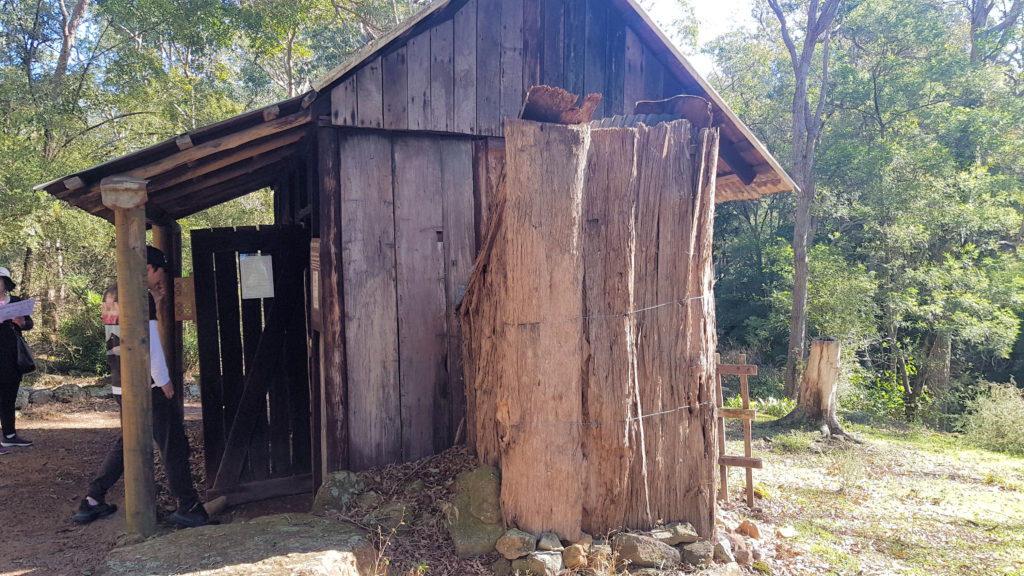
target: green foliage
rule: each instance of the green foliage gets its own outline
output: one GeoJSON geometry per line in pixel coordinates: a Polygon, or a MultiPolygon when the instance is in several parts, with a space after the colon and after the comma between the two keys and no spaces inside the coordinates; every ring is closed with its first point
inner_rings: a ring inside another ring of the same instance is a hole
{"type": "Polygon", "coordinates": [[[987,391],[969,403],[967,415],[962,420],[962,430],[967,441],[977,446],[990,450],[1018,455],[1024,454],[1024,393],[1014,384],[998,384],[986,383],[987,391]]]}
{"type": "Polygon", "coordinates": [[[94,374],[105,374],[108,368],[101,311],[102,297],[101,293],[89,292],[85,300],[84,306],[73,313],[60,325],[59,332],[58,348],[55,353],[56,359],[55,368],[61,371],[77,371],[94,374]]]}
{"type": "MultiPolygon", "coordinates": [[[[902,419],[906,411],[907,391],[900,374],[891,370],[883,370],[874,374],[864,370],[854,370],[849,377],[851,387],[841,399],[840,403],[845,409],[866,412],[876,416],[888,419],[902,419]]],[[[917,372],[913,358],[907,358],[907,374],[913,377],[917,372]]],[[[927,393],[920,401],[925,405],[930,401],[927,393]]]]}
{"type": "MultiPolygon", "coordinates": [[[[755,410],[759,414],[763,414],[777,418],[781,418],[790,412],[796,405],[796,401],[786,398],[765,397],[751,399],[750,408],[755,410]]],[[[743,408],[741,395],[737,394],[736,396],[725,399],[725,407],[730,408],[743,408]]]]}

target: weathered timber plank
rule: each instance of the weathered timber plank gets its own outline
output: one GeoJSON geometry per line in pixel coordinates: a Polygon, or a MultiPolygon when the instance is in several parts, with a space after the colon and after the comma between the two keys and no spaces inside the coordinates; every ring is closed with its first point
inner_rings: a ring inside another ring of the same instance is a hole
{"type": "MultiPolygon", "coordinates": [[[[254,365],[256,351],[263,328],[263,301],[259,299],[242,299],[241,304],[241,311],[243,355],[245,369],[244,375],[249,375],[254,365]]],[[[261,414],[255,414],[256,421],[248,448],[249,464],[242,474],[242,480],[255,479],[259,480],[266,479],[269,472],[268,437],[268,429],[267,416],[265,412],[261,414]]]]}
{"type": "Polygon", "coordinates": [[[526,94],[530,87],[540,84],[541,72],[541,65],[543,58],[544,40],[542,35],[541,12],[541,0],[524,0],[523,7],[523,22],[522,26],[523,46],[523,94],[526,94]]]}
{"type": "Polygon", "coordinates": [[[477,0],[470,0],[455,14],[454,22],[454,131],[466,134],[476,134],[477,127],[477,0]]]}
{"type": "Polygon", "coordinates": [[[244,382],[243,375],[240,314],[237,266],[237,255],[233,250],[228,252],[217,252],[214,256],[216,271],[219,336],[221,345],[221,360],[224,411],[227,430],[233,425],[244,382]]]}
{"type": "Polygon", "coordinates": [[[431,57],[430,68],[430,100],[428,125],[431,130],[440,131],[451,131],[454,127],[455,104],[454,99],[454,21],[450,19],[437,24],[430,32],[431,39],[430,52],[431,57]]]}
{"type": "Polygon", "coordinates": [[[623,114],[632,114],[637,101],[644,100],[645,78],[644,74],[645,56],[643,43],[631,28],[625,27],[625,66],[623,99],[623,114]]]}
{"type": "Polygon", "coordinates": [[[440,150],[438,139],[430,137],[396,137],[393,141],[395,254],[397,274],[398,347],[400,351],[399,368],[401,380],[402,450],[405,461],[418,459],[434,453],[433,432],[446,414],[435,401],[434,392],[437,386],[446,384],[448,377],[445,362],[445,313],[443,227],[440,150]]]}
{"type": "Polygon", "coordinates": [[[752,376],[756,376],[758,373],[757,365],[735,364],[718,364],[717,369],[720,375],[752,376]]]}
{"type": "Polygon", "coordinates": [[[430,77],[431,55],[430,45],[431,41],[431,32],[427,30],[409,39],[407,44],[408,102],[408,128],[412,130],[425,130],[429,126],[430,114],[430,95],[431,86],[430,77]]]}
{"type": "Polygon", "coordinates": [[[524,0],[505,0],[502,3],[501,26],[500,63],[501,67],[500,116],[502,122],[510,118],[517,118],[521,108],[524,96],[523,79],[523,4],[524,0]]]}
{"type": "Polygon", "coordinates": [[[589,320],[584,326],[586,333],[584,355],[590,359],[585,365],[583,396],[584,412],[591,419],[583,425],[582,450],[586,457],[583,478],[583,529],[589,533],[600,533],[604,526],[623,526],[626,518],[629,472],[633,459],[643,456],[635,447],[642,445],[638,427],[630,425],[631,406],[637,401],[633,369],[635,316],[623,314],[635,307],[631,276],[634,221],[628,216],[636,210],[635,162],[636,131],[621,129],[592,130],[585,180],[583,243],[584,267],[583,299],[589,320]]]}
{"type": "Polygon", "coordinates": [[[500,47],[502,0],[478,0],[477,11],[477,27],[476,40],[477,60],[476,64],[477,86],[476,100],[477,104],[477,129],[480,134],[495,136],[501,135],[501,50],[495,48],[496,44],[500,47]]]}
{"type": "Polygon", "coordinates": [[[720,417],[725,418],[749,420],[753,420],[756,416],[756,411],[752,409],[724,408],[719,408],[718,410],[720,417]]]}
{"type": "Polygon", "coordinates": [[[332,89],[331,96],[331,103],[332,111],[331,115],[333,124],[345,126],[355,126],[357,122],[357,92],[356,75],[352,74],[332,89]]]}
{"type": "Polygon", "coordinates": [[[379,128],[383,127],[383,79],[381,58],[378,56],[365,63],[356,73],[357,107],[356,125],[362,127],[379,128]]]}
{"type": "Polygon", "coordinates": [[[606,116],[619,115],[624,113],[625,60],[626,56],[626,28],[624,22],[615,15],[614,11],[609,11],[606,45],[606,68],[605,85],[602,100],[606,116]]]}
{"type": "Polygon", "coordinates": [[[462,368],[462,340],[458,322],[457,309],[465,293],[477,251],[474,194],[472,168],[472,143],[467,140],[446,140],[441,142],[445,267],[445,294],[447,313],[447,364],[448,382],[444,388],[438,387],[435,392],[435,402],[448,418],[446,427],[435,426],[434,447],[438,452],[452,445],[457,428],[466,414],[465,380],[462,368]]]}
{"type": "Polygon", "coordinates": [[[318,144],[320,211],[320,301],[322,330],[320,336],[320,374],[321,420],[320,436],[321,452],[317,466],[323,474],[348,468],[348,422],[346,349],[344,328],[345,306],[342,288],[343,280],[341,225],[340,156],[336,131],[329,128],[319,128],[317,132],[318,144]]]}
{"type": "Polygon", "coordinates": [[[572,541],[580,535],[582,488],[577,480],[582,463],[580,444],[582,354],[580,347],[581,334],[583,262],[579,249],[583,174],[589,143],[589,128],[546,125],[518,120],[506,121],[507,166],[504,246],[507,278],[517,279],[504,287],[509,291],[498,305],[501,322],[497,330],[506,348],[500,373],[492,375],[499,380],[498,414],[507,433],[502,444],[502,510],[507,521],[529,531],[551,530],[572,541]],[[557,387],[543,384],[557,381],[557,387]]]}
{"type": "MultiPolygon", "coordinates": [[[[606,86],[607,53],[608,31],[608,3],[603,0],[586,0],[585,41],[584,82],[583,90],[586,94],[593,93],[604,93],[606,86]]],[[[602,97],[592,117],[596,119],[606,116],[606,98],[602,97]]]]}
{"type": "Polygon", "coordinates": [[[564,86],[566,90],[573,94],[584,96],[585,84],[586,50],[586,2],[575,0],[566,0],[564,7],[564,86]]]}
{"type": "MultiPolygon", "coordinates": [[[[204,445],[207,485],[212,486],[223,452],[226,439],[219,355],[220,346],[217,333],[216,282],[212,252],[193,249],[193,273],[195,278],[197,347],[200,365],[200,385],[202,405],[204,445]]],[[[194,244],[196,236],[208,231],[195,230],[190,233],[194,244]]]]}
{"type": "Polygon", "coordinates": [[[348,391],[349,459],[351,469],[356,470],[398,462],[401,457],[401,423],[396,319],[397,315],[394,221],[392,180],[391,143],[386,137],[374,134],[343,133],[339,137],[341,188],[341,242],[345,311],[344,328],[350,386],[348,391]]]}
{"type": "Polygon", "coordinates": [[[542,41],[540,83],[551,86],[564,86],[563,63],[563,58],[565,47],[563,19],[565,0],[546,0],[541,3],[541,27],[542,41]]]}
{"type": "Polygon", "coordinates": [[[752,458],[737,456],[731,456],[728,455],[719,457],[719,464],[724,466],[750,468],[754,468],[761,469],[763,466],[763,461],[759,458],[752,458]]]}
{"type": "Polygon", "coordinates": [[[383,124],[385,129],[396,130],[403,130],[408,128],[408,109],[409,99],[407,61],[407,46],[403,46],[383,56],[383,124]]]}
{"type": "Polygon", "coordinates": [[[665,70],[664,66],[657,57],[654,51],[645,46],[644,53],[643,80],[643,87],[642,100],[658,100],[666,97],[664,86],[664,80],[665,70]]]}

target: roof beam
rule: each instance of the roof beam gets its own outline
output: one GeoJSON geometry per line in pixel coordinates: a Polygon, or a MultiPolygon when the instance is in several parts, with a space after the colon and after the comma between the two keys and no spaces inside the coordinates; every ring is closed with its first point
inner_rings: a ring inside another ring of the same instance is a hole
{"type": "Polygon", "coordinates": [[[260,171],[265,169],[278,170],[277,163],[289,155],[294,150],[286,149],[271,154],[264,158],[260,158],[259,162],[248,163],[217,173],[206,179],[169,189],[165,193],[153,194],[154,200],[161,204],[166,204],[218,186],[222,184],[233,185],[244,184],[236,181],[241,178],[250,179],[260,179],[260,171]]]}
{"type": "Polygon", "coordinates": [[[746,186],[750,184],[754,181],[757,174],[754,166],[745,160],[738,152],[733,144],[726,139],[722,138],[719,143],[719,156],[724,159],[732,170],[746,186]]]}

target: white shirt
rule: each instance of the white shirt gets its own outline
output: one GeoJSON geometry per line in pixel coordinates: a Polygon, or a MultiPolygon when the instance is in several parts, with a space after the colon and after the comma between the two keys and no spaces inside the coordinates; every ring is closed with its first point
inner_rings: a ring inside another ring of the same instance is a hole
{"type": "MultiPolygon", "coordinates": [[[[170,377],[160,339],[157,320],[149,320],[149,327],[150,357],[150,365],[152,381],[151,388],[161,387],[170,383],[170,377]]],[[[116,395],[121,395],[121,387],[117,386],[112,386],[112,393],[116,395]]],[[[122,379],[126,376],[122,370],[122,379]]]]}

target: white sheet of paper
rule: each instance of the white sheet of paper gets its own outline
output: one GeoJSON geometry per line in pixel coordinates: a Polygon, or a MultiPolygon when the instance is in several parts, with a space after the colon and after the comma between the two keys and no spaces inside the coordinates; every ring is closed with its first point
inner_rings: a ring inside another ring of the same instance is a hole
{"type": "Polygon", "coordinates": [[[242,299],[274,298],[273,273],[272,256],[255,254],[240,254],[239,259],[242,299]]]}
{"type": "Polygon", "coordinates": [[[0,322],[22,316],[27,316],[33,313],[36,300],[34,298],[23,300],[19,302],[6,304],[0,307],[0,322]]]}

